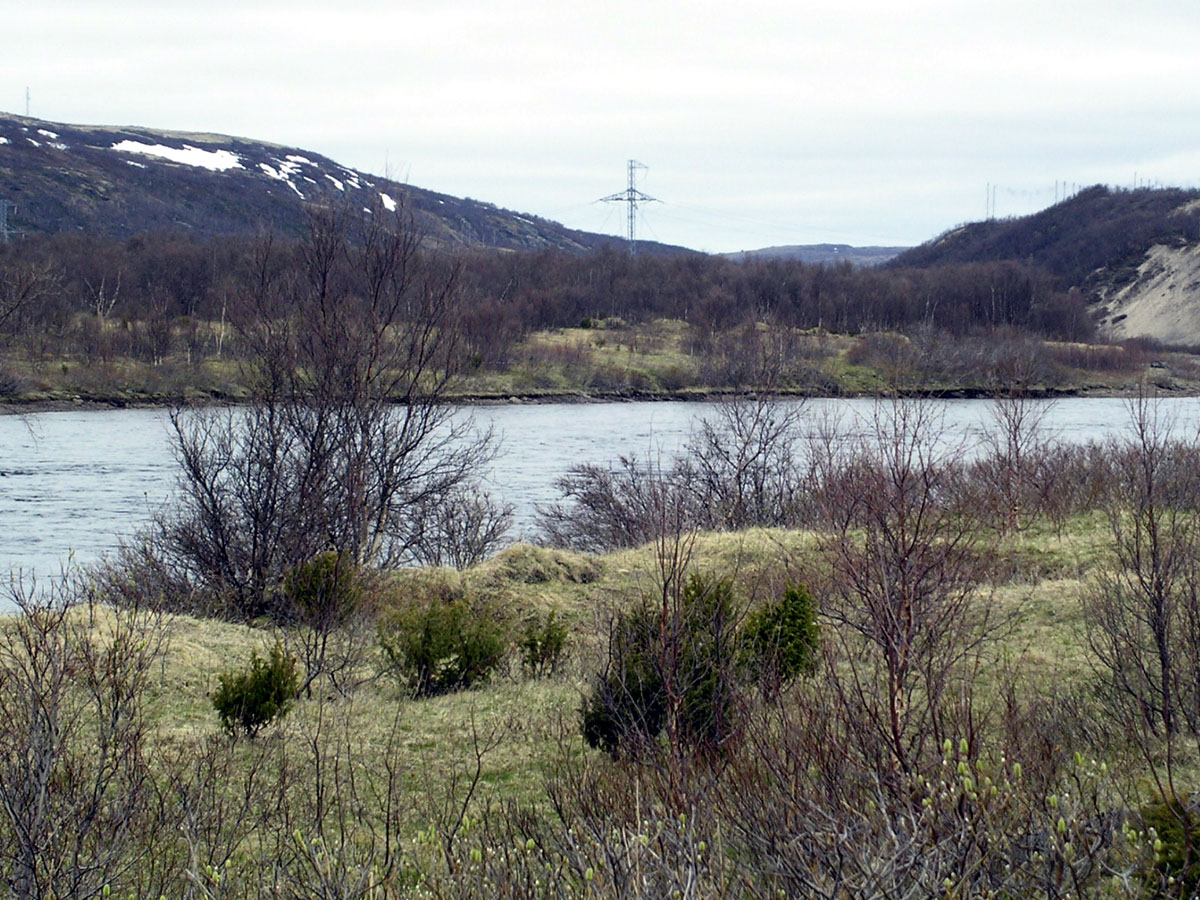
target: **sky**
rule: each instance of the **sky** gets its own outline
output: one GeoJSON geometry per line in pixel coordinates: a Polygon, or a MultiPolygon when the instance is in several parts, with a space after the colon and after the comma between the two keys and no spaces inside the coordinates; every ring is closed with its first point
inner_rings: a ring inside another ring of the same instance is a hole
{"type": "Polygon", "coordinates": [[[792,244],[912,245],[966,222],[1036,212],[1084,185],[1200,185],[1200,9],[1194,0],[770,0],[659,2],[655,0],[287,0],[123,0],[41,0],[5,4],[5,51],[0,56],[0,110],[20,114],[37,118],[76,124],[129,125],[245,136],[310,150],[371,174],[556,220],[575,228],[625,235],[628,205],[598,200],[626,190],[628,159],[639,160],[637,190],[657,201],[637,207],[637,236],[714,252],[792,244]]]}

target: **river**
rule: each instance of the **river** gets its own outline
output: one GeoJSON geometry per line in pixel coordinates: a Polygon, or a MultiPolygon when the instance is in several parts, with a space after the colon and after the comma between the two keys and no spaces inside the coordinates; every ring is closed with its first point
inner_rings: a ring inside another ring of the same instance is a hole
{"type": "MultiPolygon", "coordinates": [[[[166,413],[160,409],[78,410],[0,417],[0,572],[15,572],[44,581],[70,565],[92,563],[159,513],[169,513],[177,476],[166,413]]],[[[492,426],[501,439],[500,451],[488,480],[488,491],[516,506],[515,538],[533,535],[536,506],[559,499],[553,482],[578,463],[604,464],[628,454],[668,461],[685,445],[699,417],[712,414],[713,404],[694,402],[636,402],[584,404],[518,404],[463,407],[458,414],[472,417],[480,427],[492,426]]],[[[1080,442],[1116,434],[1129,425],[1127,402],[1117,399],[1071,398],[1053,402],[1043,425],[1047,433],[1063,441],[1080,442]]],[[[936,401],[944,417],[944,436],[970,446],[978,443],[990,420],[990,402],[984,400],[936,401]]],[[[876,407],[873,400],[807,400],[806,419],[815,423],[833,414],[852,430],[876,407]]],[[[1174,398],[1161,401],[1163,411],[1175,418],[1180,433],[1195,433],[1200,424],[1200,398],[1174,398]]]]}

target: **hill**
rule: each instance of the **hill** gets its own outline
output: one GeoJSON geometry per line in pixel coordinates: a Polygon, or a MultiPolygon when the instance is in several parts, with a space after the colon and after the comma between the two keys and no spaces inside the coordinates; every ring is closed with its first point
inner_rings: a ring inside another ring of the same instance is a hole
{"type": "Polygon", "coordinates": [[[1146,336],[1177,344],[1200,344],[1200,190],[1179,188],[1124,190],[1095,186],[1031,216],[966,224],[897,256],[889,266],[925,268],[958,263],[1013,260],[1048,271],[1068,287],[1083,291],[1098,325],[1114,338],[1146,336]]]}
{"type": "MultiPolygon", "coordinates": [[[[150,128],[70,125],[0,113],[0,198],[16,206],[9,227],[34,235],[76,231],[120,237],[175,229],[203,236],[251,233],[268,228],[291,234],[304,226],[306,206],[352,202],[370,208],[393,209],[399,201],[406,203],[430,241],[444,246],[517,250],[552,248],[580,251],[623,242],[616,237],[573,230],[555,222],[499,208],[492,204],[433,192],[348,168],[318,153],[245,138],[222,135],[165,131],[150,128]]],[[[646,242],[639,247],[649,252],[688,252],[681,248],[646,242]]]]}
{"type": "Polygon", "coordinates": [[[755,250],[726,253],[725,257],[735,261],[783,259],[809,263],[835,263],[845,261],[857,266],[877,266],[889,261],[910,248],[903,247],[875,246],[856,247],[851,245],[823,243],[811,245],[792,245],[774,246],[755,250]]]}

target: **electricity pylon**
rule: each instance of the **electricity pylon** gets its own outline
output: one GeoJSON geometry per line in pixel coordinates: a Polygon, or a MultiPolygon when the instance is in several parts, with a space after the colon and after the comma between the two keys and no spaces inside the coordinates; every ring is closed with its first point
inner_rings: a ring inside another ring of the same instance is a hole
{"type": "Polygon", "coordinates": [[[662,202],[641,192],[636,185],[637,169],[649,169],[646,165],[631,159],[628,163],[628,181],[627,188],[623,191],[602,198],[597,202],[619,202],[626,203],[628,207],[628,240],[629,252],[631,256],[636,255],[636,227],[637,209],[639,204],[649,202],[662,202]]]}

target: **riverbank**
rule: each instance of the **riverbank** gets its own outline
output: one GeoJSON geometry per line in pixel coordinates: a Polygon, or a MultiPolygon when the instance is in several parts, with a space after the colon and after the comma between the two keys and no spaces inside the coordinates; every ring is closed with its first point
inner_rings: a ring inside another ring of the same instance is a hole
{"type": "MultiPolygon", "coordinates": [[[[1141,385],[1171,396],[1200,396],[1200,356],[1132,342],[1120,345],[1067,343],[1007,338],[926,336],[916,339],[894,333],[842,335],[819,331],[756,332],[753,345],[702,347],[685,322],[659,321],[642,325],[557,329],[528,335],[501,364],[468,359],[445,395],[449,402],[462,404],[699,401],[768,392],[784,397],[853,398],[895,395],[977,400],[1018,389],[1034,397],[1120,397],[1135,393],[1141,385]]],[[[0,410],[34,412],[78,408],[127,408],[239,404],[251,397],[242,361],[229,357],[169,356],[153,363],[125,357],[103,361],[31,356],[11,352],[0,360],[0,410]]]]}
{"type": "MultiPolygon", "coordinates": [[[[17,415],[74,410],[167,409],[176,407],[235,406],[247,402],[245,397],[219,393],[143,394],[132,396],[128,393],[80,395],[67,392],[39,393],[0,400],[0,415],[17,415]]],[[[468,406],[682,402],[717,402],[731,398],[760,396],[765,392],[752,390],[691,388],[683,390],[663,391],[636,390],[587,392],[575,391],[550,391],[484,394],[465,392],[449,394],[446,399],[451,404],[468,406]]],[[[852,399],[898,397],[922,399],[965,400],[988,399],[1005,394],[1000,390],[971,386],[821,393],[805,390],[778,390],[765,393],[784,399],[852,399]]],[[[1026,388],[1022,393],[1034,399],[1085,398],[1119,398],[1135,396],[1141,387],[1136,380],[1117,384],[1087,383],[1070,386],[1026,388]]],[[[1148,378],[1144,383],[1163,396],[1187,397],[1200,396],[1200,381],[1179,381],[1148,378]]]]}

